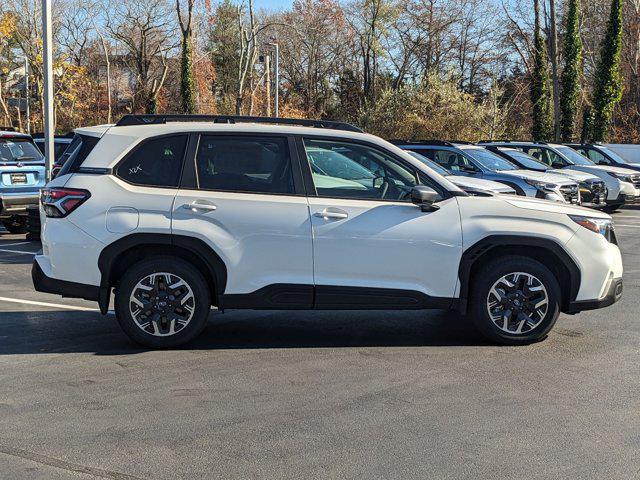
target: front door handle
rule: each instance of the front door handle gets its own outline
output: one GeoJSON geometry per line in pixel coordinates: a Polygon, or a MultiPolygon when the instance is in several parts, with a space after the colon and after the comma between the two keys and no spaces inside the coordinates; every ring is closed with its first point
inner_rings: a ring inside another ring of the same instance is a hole
{"type": "Polygon", "coordinates": [[[191,210],[194,212],[201,211],[214,211],[218,208],[214,204],[201,200],[196,200],[192,202],[184,205],[183,204],[183,208],[191,210]]]}
{"type": "Polygon", "coordinates": [[[335,208],[327,208],[322,211],[314,213],[314,216],[326,219],[344,219],[348,218],[348,213],[343,210],[335,208]]]}

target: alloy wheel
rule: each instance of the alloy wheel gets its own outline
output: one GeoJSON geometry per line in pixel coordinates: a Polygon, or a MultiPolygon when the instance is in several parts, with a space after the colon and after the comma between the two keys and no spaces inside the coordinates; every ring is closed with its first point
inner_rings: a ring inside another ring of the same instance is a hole
{"type": "Polygon", "coordinates": [[[137,326],[146,333],[156,336],[168,336],[176,334],[183,330],[189,323],[194,315],[195,307],[195,299],[191,287],[180,277],[174,274],[163,272],[147,275],[138,282],[131,293],[129,301],[129,310],[137,326]]]}
{"type": "Polygon", "coordinates": [[[486,304],[489,315],[496,327],[509,334],[523,335],[532,331],[545,319],[549,306],[549,300],[547,290],[541,281],[533,275],[523,272],[514,272],[503,276],[494,283],[488,294],[486,304]]]}

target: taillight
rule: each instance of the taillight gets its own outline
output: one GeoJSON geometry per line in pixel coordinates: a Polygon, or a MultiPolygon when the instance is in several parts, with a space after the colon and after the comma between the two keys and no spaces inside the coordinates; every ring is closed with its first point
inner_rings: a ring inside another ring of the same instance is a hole
{"type": "Polygon", "coordinates": [[[65,217],[77,208],[90,197],[90,192],[86,190],[62,188],[45,188],[41,190],[40,201],[47,217],[60,218],[65,217]]]}

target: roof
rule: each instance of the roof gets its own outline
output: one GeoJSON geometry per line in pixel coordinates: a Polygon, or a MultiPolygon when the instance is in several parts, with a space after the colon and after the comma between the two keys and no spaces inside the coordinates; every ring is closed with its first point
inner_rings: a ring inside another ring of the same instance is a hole
{"type": "Polygon", "coordinates": [[[74,131],[76,134],[89,136],[96,137],[100,137],[115,124],[102,124],[94,126],[87,127],[83,127],[75,129],[74,131]]]}
{"type": "Polygon", "coordinates": [[[0,131],[0,137],[10,137],[15,138],[17,137],[22,138],[26,138],[30,139],[31,137],[30,135],[23,133],[13,131],[1,130],[0,131]]]}

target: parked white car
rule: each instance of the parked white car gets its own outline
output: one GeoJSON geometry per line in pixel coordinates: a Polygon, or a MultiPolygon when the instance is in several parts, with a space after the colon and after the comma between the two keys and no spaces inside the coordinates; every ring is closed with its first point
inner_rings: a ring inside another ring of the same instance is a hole
{"type": "Polygon", "coordinates": [[[554,172],[561,173],[568,170],[570,174],[579,171],[597,176],[604,182],[607,190],[607,197],[605,211],[614,211],[625,204],[640,202],[640,174],[633,170],[607,165],[597,165],[587,158],[581,155],[571,147],[565,145],[546,143],[520,142],[483,142],[482,145],[501,146],[519,149],[552,167],[554,172]]]}
{"type": "Polygon", "coordinates": [[[219,309],[404,309],[453,308],[470,315],[478,329],[494,342],[525,344],[545,338],[561,312],[571,313],[608,306],[621,298],[623,266],[610,216],[568,204],[505,195],[471,196],[398,147],[349,125],[326,121],[237,117],[196,117],[166,116],[125,116],[116,126],[104,129],[98,141],[87,134],[62,171],[41,194],[43,251],[35,257],[32,273],[36,290],[97,301],[105,314],[113,291],[116,317],[125,332],[135,341],[151,347],[172,347],[188,341],[204,330],[212,304],[219,309]],[[312,170],[310,152],[324,152],[337,162],[348,159],[376,173],[371,182],[335,183],[344,175],[340,164],[332,165],[330,176],[312,170]]]}

